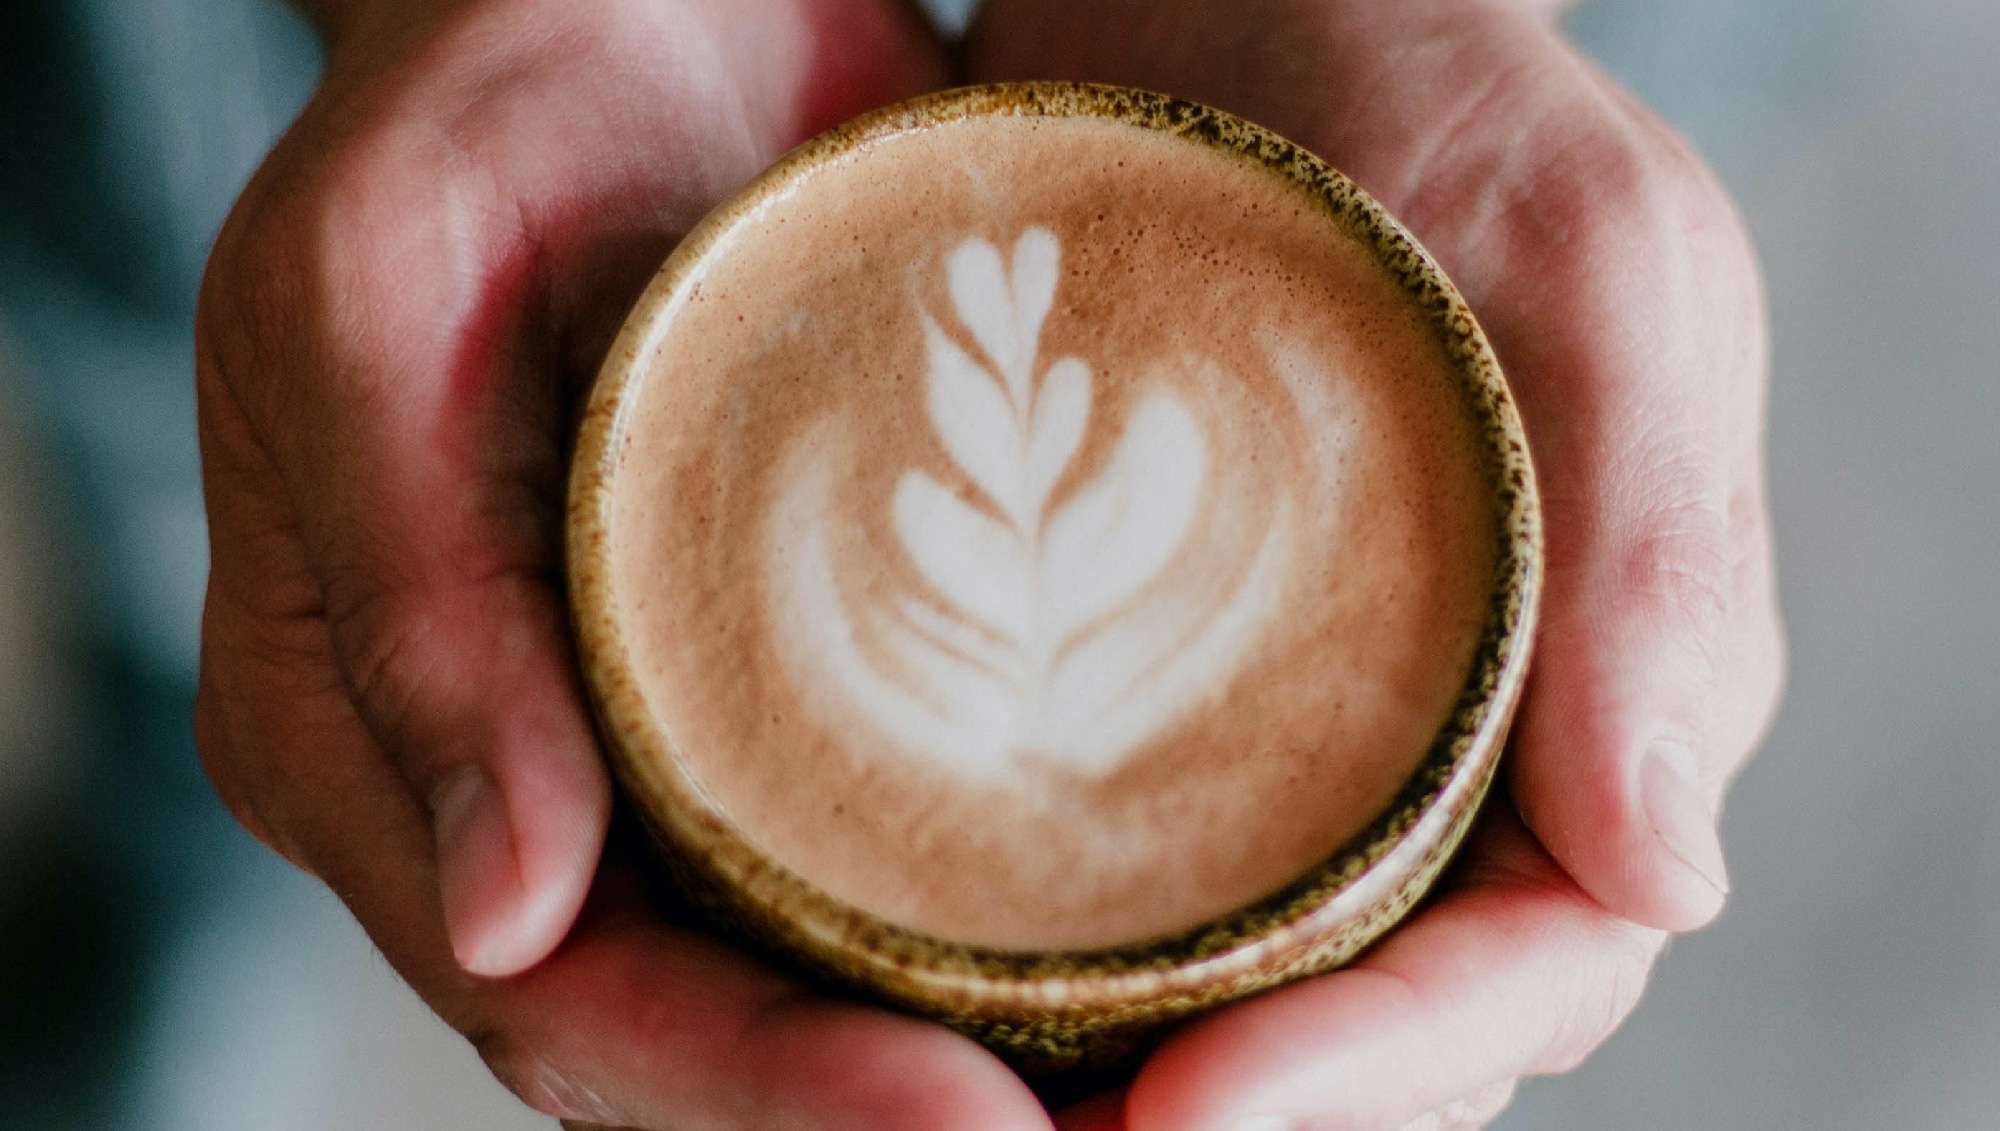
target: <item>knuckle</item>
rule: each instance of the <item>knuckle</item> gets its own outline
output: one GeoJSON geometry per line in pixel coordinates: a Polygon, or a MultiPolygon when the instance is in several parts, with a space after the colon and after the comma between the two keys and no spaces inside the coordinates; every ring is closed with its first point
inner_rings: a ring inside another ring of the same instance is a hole
{"type": "Polygon", "coordinates": [[[1711,508],[1700,502],[1662,505],[1646,517],[1645,528],[1626,548],[1619,564],[1619,590],[1650,601],[1682,624],[1705,630],[1723,623],[1733,605],[1729,553],[1711,508]]]}
{"type": "Polygon", "coordinates": [[[1451,1126],[1469,1131],[1487,1126],[1511,1105],[1518,1085],[1516,1081],[1507,1080],[1489,1086],[1472,1096],[1447,1107],[1447,1115],[1455,1121],[1451,1126]]]}
{"type": "Polygon", "coordinates": [[[1672,130],[1643,110],[1627,109],[1598,100],[1579,100],[1542,115],[1528,144],[1540,157],[1505,190],[1497,232],[1508,258],[1525,267],[1517,276],[1558,282],[1613,320],[1631,323],[1633,334],[1653,337],[1631,344],[1654,353],[1681,351],[1685,345],[1659,335],[1670,328],[1702,320],[1705,334],[1751,343],[1764,300],[1752,242],[1733,202],[1707,165],[1672,130]],[[1635,311],[1654,312],[1655,318],[1634,319],[1635,311]]]}
{"type": "Polygon", "coordinates": [[[1404,1124],[1396,1131],[1474,1131],[1486,1127],[1511,1104],[1517,1085],[1516,1081],[1508,1080],[1491,1085],[1404,1124]]]}
{"type": "Polygon", "coordinates": [[[271,171],[283,158],[276,155],[231,212],[205,268],[197,299],[194,327],[198,375],[219,380],[258,422],[268,398],[305,374],[316,266],[307,216],[325,206],[306,175],[271,171]]]}
{"type": "Polygon", "coordinates": [[[619,1114],[611,1110],[601,1096],[572,1073],[561,1067],[553,1049],[536,1040],[496,1027],[468,1033],[468,1038],[493,1077],[519,1100],[543,1114],[562,1119],[619,1121],[619,1114]]]}
{"type": "Polygon", "coordinates": [[[1607,263],[1635,240],[1634,216],[1648,215],[1654,182],[1649,160],[1620,136],[1611,122],[1587,110],[1566,110],[1543,118],[1531,140],[1547,157],[1510,190],[1502,215],[1502,233],[1508,250],[1531,265],[1538,277],[1559,279],[1602,276],[1607,263]]]}
{"type": "Polygon", "coordinates": [[[1651,206],[1649,215],[1701,261],[1713,266],[1730,266],[1746,270],[1718,273],[1713,280],[1722,283],[1756,278],[1754,249],[1737,207],[1715,173],[1682,136],[1650,114],[1642,112],[1639,127],[1647,137],[1650,170],[1643,201],[1651,206]]]}
{"type": "MultiPolygon", "coordinates": [[[[286,368],[275,355],[276,347],[293,323],[301,295],[290,269],[272,261],[276,251],[263,243],[261,236],[241,232],[240,227],[252,223],[232,217],[207,265],[198,294],[194,331],[198,374],[229,380],[284,372],[286,368]]],[[[238,216],[249,205],[238,205],[238,216]]]]}
{"type": "Polygon", "coordinates": [[[1608,923],[1604,929],[1612,935],[1602,942],[1607,957],[1586,967],[1590,973],[1574,987],[1572,997],[1545,1050],[1539,1069],[1542,1074],[1562,1075],[1578,1067],[1619,1029],[1640,1002],[1662,943],[1659,933],[1621,923],[1608,923]]]}
{"type": "Polygon", "coordinates": [[[245,764],[248,753],[240,736],[242,725],[239,712],[230,705],[237,700],[218,680],[214,662],[205,658],[198,682],[193,711],[193,728],[197,756],[206,778],[227,812],[250,835],[288,861],[306,871],[312,870],[300,845],[285,830],[255,766],[245,764]]]}
{"type": "Polygon", "coordinates": [[[543,1075],[543,1059],[534,1047],[499,1029],[487,1029],[468,1034],[468,1039],[491,1074],[500,1084],[524,1103],[547,1115],[561,1117],[568,1113],[551,1104],[550,1098],[541,1085],[543,1075]]]}
{"type": "Polygon", "coordinates": [[[205,671],[198,683],[193,710],[194,737],[198,758],[211,786],[231,816],[260,840],[268,842],[263,820],[238,769],[230,748],[227,725],[223,717],[223,707],[211,675],[205,671]]]}
{"type": "Polygon", "coordinates": [[[1703,431],[1655,421],[1630,430],[1631,440],[1613,457],[1590,504],[1604,556],[1599,560],[1612,576],[1603,578],[1610,591],[1659,609],[1681,625],[1705,634],[1719,626],[1736,602],[1739,572],[1731,529],[1723,460],[1716,458],[1713,438],[1703,431]]]}
{"type": "Polygon", "coordinates": [[[419,792],[425,794],[491,739],[505,705],[495,688],[562,631],[561,610],[541,580],[503,569],[465,571],[455,565],[435,569],[363,554],[328,568],[326,619],[333,650],[348,695],[369,730],[419,792]]]}
{"type": "Polygon", "coordinates": [[[1540,241],[1575,268],[1591,269],[1605,264],[1607,253],[1620,253],[1644,241],[1644,246],[1699,261],[1744,254],[1749,246],[1730,199],[1701,159],[1667,129],[1651,119],[1584,110],[1588,120],[1566,124],[1572,141],[1563,151],[1567,159],[1552,164],[1536,189],[1536,213],[1542,225],[1554,227],[1535,234],[1559,237],[1540,241]]]}
{"type": "Polygon", "coordinates": [[[258,388],[310,393],[314,384],[304,378],[334,362],[349,340],[390,312],[372,300],[369,279],[380,274],[379,264],[402,256],[411,233],[433,231],[422,219],[448,199],[419,128],[377,108],[314,105],[275,150],[237,202],[219,233],[199,290],[195,322],[198,350],[222,373],[254,379],[258,388]]]}
{"type": "Polygon", "coordinates": [[[346,589],[356,595],[329,606],[329,627],[362,715],[419,785],[436,779],[444,768],[426,763],[422,752],[432,745],[415,739],[421,722],[421,705],[440,679],[439,651],[430,640],[433,630],[421,604],[397,589],[374,584],[365,587],[335,586],[335,591],[346,589]]]}

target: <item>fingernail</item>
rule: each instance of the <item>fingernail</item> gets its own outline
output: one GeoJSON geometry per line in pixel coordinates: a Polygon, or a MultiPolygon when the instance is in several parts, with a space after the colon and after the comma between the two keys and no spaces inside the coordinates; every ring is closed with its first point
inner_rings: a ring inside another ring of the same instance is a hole
{"type": "Polygon", "coordinates": [[[515,870],[513,840],[504,798],[487,771],[476,765],[457,770],[440,783],[429,799],[444,920],[456,959],[469,972],[491,976],[511,973],[511,941],[500,913],[507,907],[515,870]]]}
{"type": "Polygon", "coordinates": [[[1230,1126],[1230,1131],[1297,1131],[1298,1124],[1288,1117],[1271,1115],[1253,1116],[1230,1126]]]}
{"type": "Polygon", "coordinates": [[[1730,889],[1722,846],[1718,835],[1714,813],[1704,799],[1696,774],[1696,761],[1693,751],[1680,743],[1662,742],[1650,747],[1641,771],[1641,794],[1646,813],[1655,835],[1668,852],[1719,894],[1727,895],[1730,889]]]}

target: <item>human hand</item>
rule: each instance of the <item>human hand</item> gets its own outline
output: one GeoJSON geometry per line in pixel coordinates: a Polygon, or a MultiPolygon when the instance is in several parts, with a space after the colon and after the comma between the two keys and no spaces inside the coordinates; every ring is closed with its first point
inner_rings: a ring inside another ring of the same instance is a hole
{"type": "Polygon", "coordinates": [[[1041,1129],[1049,1122],[1025,1086],[988,1054],[942,1027],[817,997],[726,947],[660,921],[617,856],[598,871],[611,799],[568,643],[558,553],[569,414],[629,303],[683,231],[788,146],[863,109],[916,92],[941,74],[937,48],[908,9],[892,0],[485,0],[479,3],[320,4],[332,41],[324,85],[244,195],[219,240],[204,287],[198,330],[200,423],[212,551],[196,724],[202,756],[220,793],[255,834],[333,887],[399,971],[525,1101],[560,1117],[641,1128],[1041,1129]]]}
{"type": "Polygon", "coordinates": [[[1066,1126],[1161,1131],[1249,1128],[1452,1128],[1481,1126],[1505,1105],[1518,1078],[1574,1067],[1630,1013],[1667,934],[1705,925],[1720,909],[1728,886],[1713,817],[1725,786],[1756,744],[1777,701],[1783,665],[1761,468],[1766,346],[1761,288],[1750,247],[1724,193],[1680,140],[1560,39],[1549,0],[1248,0],[1221,10],[1197,0],[993,0],[974,29],[969,56],[975,78],[1097,78],[1197,97],[1275,128],[1324,156],[1401,217],[1444,265],[1479,313],[1512,383],[1538,460],[1547,534],[1547,575],[1535,668],[1517,721],[1504,790],[1435,901],[1351,967],[1233,1006],[1177,1032],[1141,1069],[1129,1090],[1066,1114],[1066,1126]]]}

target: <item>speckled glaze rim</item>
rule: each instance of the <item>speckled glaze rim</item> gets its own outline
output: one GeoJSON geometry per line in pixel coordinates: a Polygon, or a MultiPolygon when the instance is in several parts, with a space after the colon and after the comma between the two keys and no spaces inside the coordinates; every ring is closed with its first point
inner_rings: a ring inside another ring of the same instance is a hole
{"type": "Polygon", "coordinates": [[[1223,111],[1163,95],[1096,84],[1026,83],[956,89],[871,112],[791,152],[705,218],[672,254],[637,303],[609,354],[582,418],[568,497],[567,558],[572,610],[582,662],[618,777],[667,851],[671,868],[763,941],[918,1008],[977,1023],[1005,1025],[1015,1019],[1137,1017],[1176,997],[1191,1008],[1344,960],[1392,924],[1422,893],[1466,829],[1492,776],[1526,672],[1541,579],[1541,515],[1525,436],[1493,350],[1462,297],[1418,241],[1352,182],[1303,148],[1223,111]],[[1020,953],[960,945],[898,927],[829,897],[759,853],[703,801],[654,724],[617,622],[606,549],[626,411],[665,332],[663,315],[726,233],[826,165],[855,157],[898,135],[964,119],[997,115],[1103,118],[1172,134],[1261,166],[1314,200],[1341,229],[1371,248],[1419,305],[1447,348],[1490,455],[1500,552],[1489,609],[1469,680],[1417,769],[1382,816],[1305,876],[1247,907],[1182,934],[1134,945],[1087,951],[1020,953]]]}

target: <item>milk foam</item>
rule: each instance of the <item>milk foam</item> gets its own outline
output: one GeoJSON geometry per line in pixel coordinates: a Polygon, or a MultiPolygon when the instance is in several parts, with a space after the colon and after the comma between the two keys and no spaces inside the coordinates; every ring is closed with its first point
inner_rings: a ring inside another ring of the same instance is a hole
{"type": "Polygon", "coordinates": [[[665,313],[650,374],[626,411],[611,571],[643,695],[695,787],[758,850],[828,894],[896,924],[963,942],[1024,950],[1114,945],[1184,929],[1270,893],[1334,851],[1376,816],[1407,780],[1464,682],[1490,590],[1499,534],[1473,418],[1426,317],[1372,254],[1263,169],[1152,131],[1100,121],[991,119],[928,127],[824,168],[751,214],[714,247],[665,313]]]}
{"type": "MultiPolygon", "coordinates": [[[[1015,242],[1010,271],[991,242],[968,237],[947,258],[953,312],[982,352],[975,358],[925,315],[928,423],[979,496],[967,500],[921,467],[904,471],[888,504],[899,546],[924,584],[899,591],[868,590],[868,604],[852,609],[843,601],[823,524],[841,520],[831,487],[844,470],[829,457],[842,447],[815,433],[787,460],[766,532],[770,619],[782,637],[778,652],[794,681],[835,722],[865,721],[889,736],[899,753],[989,780],[1010,774],[1020,757],[1048,758],[1081,773],[1102,777],[1199,699],[1201,689],[1226,684],[1274,613],[1292,564],[1291,502],[1272,507],[1261,538],[1243,548],[1248,566],[1225,587],[1161,586],[1160,575],[1185,545],[1202,509],[1241,505],[1212,481],[1205,427],[1171,387],[1148,388],[1123,423],[1105,466],[1059,501],[1053,497],[1091,424],[1092,372],[1077,356],[1058,357],[1038,372],[1041,327],[1057,288],[1061,241],[1045,228],[1029,228],[1015,242]]],[[[856,562],[849,567],[886,572],[882,563],[856,562]]]]}

